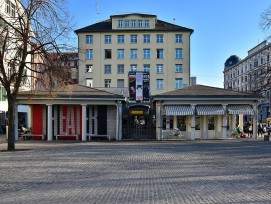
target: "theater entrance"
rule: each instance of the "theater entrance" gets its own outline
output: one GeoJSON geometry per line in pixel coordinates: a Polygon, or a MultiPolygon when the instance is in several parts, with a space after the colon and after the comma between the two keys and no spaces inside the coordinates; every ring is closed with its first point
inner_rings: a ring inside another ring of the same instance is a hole
{"type": "Polygon", "coordinates": [[[156,139],[155,132],[155,116],[150,108],[150,106],[146,105],[132,105],[127,108],[127,109],[124,114],[123,119],[123,139],[139,140],[144,139],[156,139]]]}

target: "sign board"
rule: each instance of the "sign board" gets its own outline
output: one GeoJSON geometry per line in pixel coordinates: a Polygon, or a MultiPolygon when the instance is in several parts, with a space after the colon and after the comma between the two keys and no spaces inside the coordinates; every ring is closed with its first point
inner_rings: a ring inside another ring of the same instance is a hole
{"type": "Polygon", "coordinates": [[[129,93],[130,101],[149,101],[149,97],[150,93],[149,94],[150,82],[150,77],[149,72],[130,72],[128,73],[129,85],[129,93]]]}

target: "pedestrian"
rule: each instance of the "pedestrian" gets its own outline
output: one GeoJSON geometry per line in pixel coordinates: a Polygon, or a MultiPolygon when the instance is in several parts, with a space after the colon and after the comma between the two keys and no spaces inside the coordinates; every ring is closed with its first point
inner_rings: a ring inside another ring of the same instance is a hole
{"type": "Polygon", "coordinates": [[[253,131],[252,125],[250,123],[249,127],[249,131],[248,132],[250,137],[252,137],[253,131]]]}
{"type": "Polygon", "coordinates": [[[258,136],[261,136],[262,138],[263,130],[262,123],[258,123],[258,136]]]}

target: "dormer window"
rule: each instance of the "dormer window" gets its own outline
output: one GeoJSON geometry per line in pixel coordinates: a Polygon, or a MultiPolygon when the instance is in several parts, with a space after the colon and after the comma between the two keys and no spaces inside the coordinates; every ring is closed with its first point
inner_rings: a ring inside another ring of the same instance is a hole
{"type": "Polygon", "coordinates": [[[125,20],[125,27],[129,27],[129,20],[125,20]]]}
{"type": "Polygon", "coordinates": [[[118,26],[120,29],[123,25],[123,21],[122,20],[118,20],[118,26]]]}
{"type": "Polygon", "coordinates": [[[149,27],[150,25],[150,24],[149,20],[145,20],[144,23],[145,23],[145,27],[149,27]]]}
{"type": "Polygon", "coordinates": [[[136,20],[132,20],[132,27],[136,27],[136,20]]]}
{"type": "Polygon", "coordinates": [[[138,27],[142,27],[143,25],[143,21],[142,20],[138,20],[138,27]]]}

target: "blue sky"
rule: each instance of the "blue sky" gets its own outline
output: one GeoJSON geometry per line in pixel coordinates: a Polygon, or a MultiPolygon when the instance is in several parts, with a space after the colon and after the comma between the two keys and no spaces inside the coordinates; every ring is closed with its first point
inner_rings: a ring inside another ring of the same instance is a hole
{"type": "Polygon", "coordinates": [[[175,24],[189,28],[194,29],[194,33],[191,36],[191,75],[197,77],[197,83],[200,84],[218,87],[223,87],[223,75],[224,63],[229,56],[235,54],[243,59],[247,56],[246,52],[267,38],[268,34],[263,32],[259,26],[260,17],[261,13],[271,5],[271,0],[177,0],[138,0],[134,1],[124,0],[69,0],[69,8],[75,20],[77,29],[90,25],[97,22],[97,1],[98,3],[98,21],[109,19],[110,15],[129,13],[144,13],[157,15],[158,19],[172,23],[175,17],[175,24]]]}

